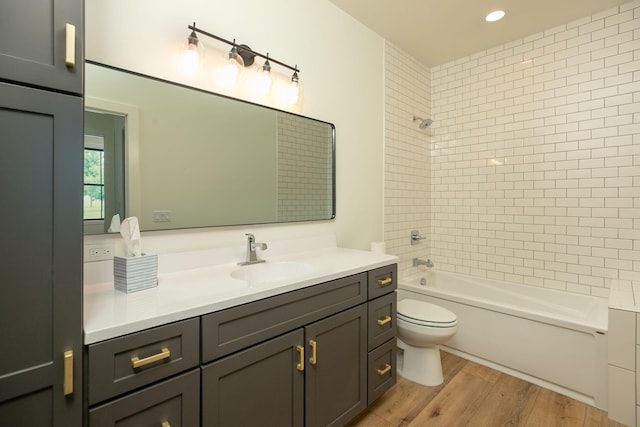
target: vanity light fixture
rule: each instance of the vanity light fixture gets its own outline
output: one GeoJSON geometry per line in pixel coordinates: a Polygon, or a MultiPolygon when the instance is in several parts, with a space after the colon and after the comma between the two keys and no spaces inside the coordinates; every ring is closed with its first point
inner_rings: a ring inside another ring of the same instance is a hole
{"type": "Polygon", "coordinates": [[[501,20],[505,15],[505,11],[503,10],[495,10],[486,15],[485,20],[488,22],[495,22],[501,20]]]}
{"type": "Polygon", "coordinates": [[[199,63],[203,52],[203,48],[201,43],[200,43],[195,31],[192,31],[187,40],[187,46],[184,53],[184,65],[186,70],[189,74],[193,74],[197,69],[199,63]]]}
{"type": "MultiPolygon", "coordinates": [[[[198,40],[196,33],[209,37],[232,46],[227,56],[227,63],[224,68],[223,73],[224,79],[226,84],[230,85],[234,84],[241,69],[253,65],[256,56],[265,59],[264,65],[260,68],[259,91],[264,94],[268,93],[272,82],[271,67],[271,62],[292,71],[291,84],[289,91],[289,101],[295,104],[298,100],[300,88],[299,73],[300,71],[297,66],[291,66],[285,63],[270,57],[268,53],[265,55],[253,50],[249,46],[242,44],[237,44],[235,39],[230,41],[201,29],[197,27],[195,22],[187,27],[192,31],[188,39],[187,52],[185,52],[185,61],[193,56],[193,53],[186,53],[189,51],[196,51],[197,47],[202,45],[198,40]]],[[[196,67],[198,61],[195,61],[196,67]]]]}
{"type": "Polygon", "coordinates": [[[291,78],[291,85],[289,89],[289,102],[292,104],[296,104],[298,101],[300,89],[299,86],[299,77],[297,71],[294,71],[294,72],[291,78]]]}
{"type": "Polygon", "coordinates": [[[260,73],[259,84],[259,90],[262,95],[266,95],[269,91],[272,82],[271,77],[271,66],[268,58],[269,54],[267,52],[267,58],[264,64],[261,69],[260,73]]]}
{"type": "Polygon", "coordinates": [[[223,72],[223,76],[224,82],[227,86],[231,86],[234,84],[241,69],[245,65],[243,58],[238,51],[238,47],[235,43],[235,38],[231,49],[228,53],[227,61],[224,67],[223,72]]]}

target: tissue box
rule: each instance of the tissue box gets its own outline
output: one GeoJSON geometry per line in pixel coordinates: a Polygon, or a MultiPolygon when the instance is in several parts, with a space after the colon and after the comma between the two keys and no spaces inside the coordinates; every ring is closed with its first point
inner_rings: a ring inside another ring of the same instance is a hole
{"type": "Polygon", "coordinates": [[[114,256],[113,266],[114,268],[114,285],[117,290],[128,293],[150,288],[157,286],[157,271],[158,261],[157,254],[152,255],[145,255],[133,257],[124,257],[114,256]]]}

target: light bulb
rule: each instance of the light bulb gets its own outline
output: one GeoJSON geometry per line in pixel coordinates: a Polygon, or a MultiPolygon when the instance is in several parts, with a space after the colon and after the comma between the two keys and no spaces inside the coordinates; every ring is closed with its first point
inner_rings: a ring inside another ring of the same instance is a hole
{"type": "Polygon", "coordinates": [[[299,78],[297,72],[298,71],[295,71],[291,79],[291,84],[289,90],[289,102],[292,104],[296,104],[298,101],[300,88],[299,87],[299,78]]]}
{"type": "MultiPolygon", "coordinates": [[[[196,73],[198,67],[202,56],[203,50],[202,44],[199,41],[195,31],[192,31],[187,40],[187,45],[183,57],[183,67],[185,72],[192,75],[196,73]]],[[[195,22],[194,25],[195,28],[195,22]]]]}
{"type": "MultiPolygon", "coordinates": [[[[267,95],[270,89],[272,81],[271,76],[271,67],[268,59],[267,59],[262,67],[260,72],[260,76],[258,82],[258,90],[261,95],[267,95]]],[[[267,57],[268,58],[268,54],[267,57]]]]}
{"type": "Polygon", "coordinates": [[[501,10],[495,10],[487,15],[484,19],[488,22],[495,22],[501,19],[505,16],[505,11],[501,10]]]}
{"type": "Polygon", "coordinates": [[[226,86],[233,86],[236,81],[242,65],[243,65],[243,61],[242,56],[238,55],[238,51],[235,43],[232,48],[228,54],[227,62],[223,68],[222,74],[223,82],[226,86]]]}

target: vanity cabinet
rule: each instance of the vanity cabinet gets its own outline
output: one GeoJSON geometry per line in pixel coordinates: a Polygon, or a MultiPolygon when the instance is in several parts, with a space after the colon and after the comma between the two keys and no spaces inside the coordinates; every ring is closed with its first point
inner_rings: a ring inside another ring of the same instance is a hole
{"type": "Polygon", "coordinates": [[[396,265],[392,265],[265,298],[212,313],[89,345],[87,351],[89,426],[141,425],[224,426],[303,426],[312,427],[345,425],[395,383],[395,277],[396,265]]]}
{"type": "Polygon", "coordinates": [[[164,425],[199,426],[200,390],[200,341],[199,318],[192,318],[93,344],[88,346],[86,359],[88,376],[90,380],[88,389],[89,421],[91,426],[164,425]]]}
{"type": "Polygon", "coordinates": [[[367,319],[367,273],[362,273],[203,316],[203,358],[207,361],[249,345],[255,345],[204,366],[202,388],[203,426],[271,425],[286,426],[309,426],[342,425],[366,408],[367,319]]]}
{"type": "Polygon", "coordinates": [[[2,0],[0,4],[0,16],[4,17],[0,26],[0,80],[74,94],[83,94],[83,85],[84,52],[83,45],[83,0],[34,0],[27,2],[2,0]]]}
{"type": "MultiPolygon", "coordinates": [[[[0,82],[0,199],[6,208],[0,215],[0,234],[4,243],[0,246],[0,369],[0,424],[10,426],[80,426],[82,422],[82,285],[82,98],[0,82]]],[[[0,64],[0,76],[6,70],[0,64]]]]}
{"type": "Polygon", "coordinates": [[[368,398],[368,406],[397,382],[396,363],[397,347],[396,343],[397,327],[397,299],[395,291],[397,287],[397,265],[382,267],[368,272],[368,367],[368,398]]]}
{"type": "Polygon", "coordinates": [[[10,426],[82,426],[82,142],[83,102],[81,97],[66,94],[82,94],[83,49],[82,44],[83,0],[62,0],[4,1],[0,2],[0,157],[0,199],[5,207],[0,215],[0,233],[3,243],[0,248],[0,392],[0,424],[10,426]],[[65,30],[67,22],[76,28],[72,46],[75,50],[76,67],[67,67],[65,60],[65,30]]]}

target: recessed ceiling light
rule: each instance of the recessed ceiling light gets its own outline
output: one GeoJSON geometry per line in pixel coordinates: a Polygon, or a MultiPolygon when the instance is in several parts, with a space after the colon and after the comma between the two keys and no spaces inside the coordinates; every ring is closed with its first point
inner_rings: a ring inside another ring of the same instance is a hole
{"type": "Polygon", "coordinates": [[[497,21],[501,19],[505,16],[505,11],[501,10],[497,10],[488,14],[485,18],[486,22],[493,22],[497,21]]]}

